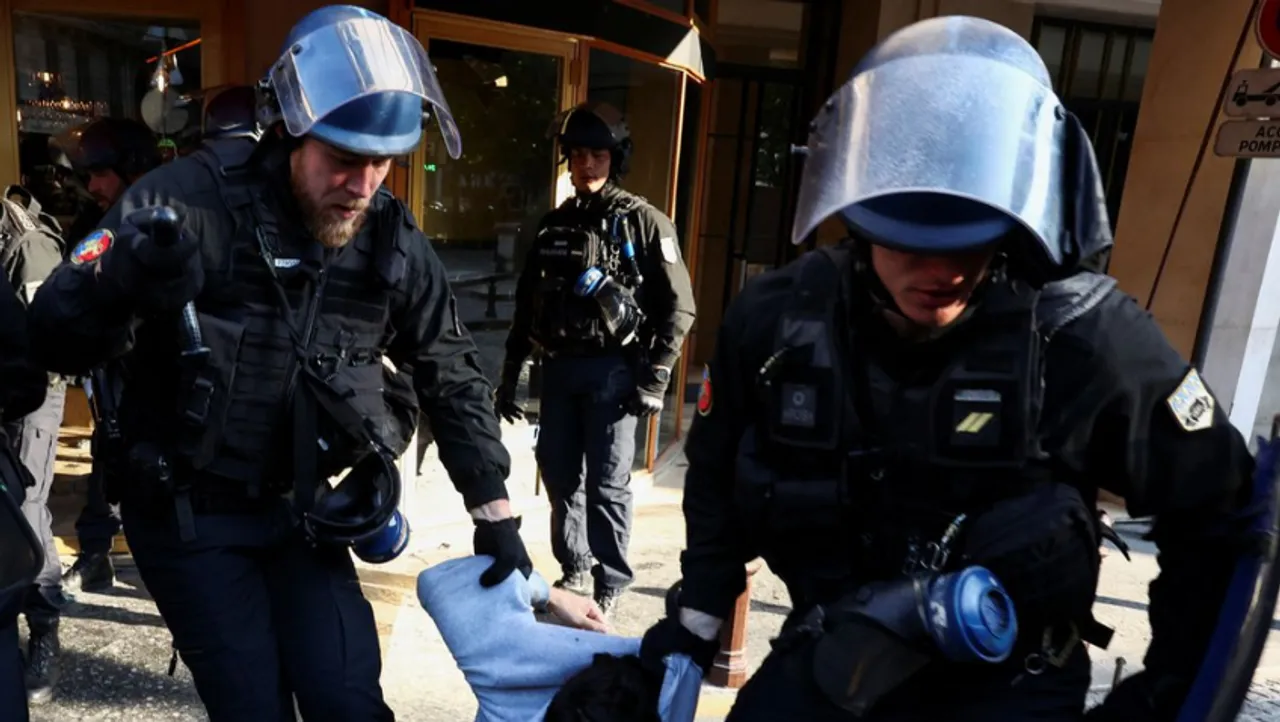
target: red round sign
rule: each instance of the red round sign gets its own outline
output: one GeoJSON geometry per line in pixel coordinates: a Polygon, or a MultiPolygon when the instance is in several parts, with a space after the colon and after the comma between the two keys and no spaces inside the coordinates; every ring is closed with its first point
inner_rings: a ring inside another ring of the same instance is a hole
{"type": "Polygon", "coordinates": [[[1258,41],[1264,51],[1274,58],[1280,58],[1280,0],[1263,0],[1262,4],[1257,17],[1256,32],[1258,41]]]}

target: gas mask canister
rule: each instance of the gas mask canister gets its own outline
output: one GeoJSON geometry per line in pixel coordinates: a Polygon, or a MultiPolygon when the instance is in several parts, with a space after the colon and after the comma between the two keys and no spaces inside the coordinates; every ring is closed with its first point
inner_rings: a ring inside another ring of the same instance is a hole
{"type": "Polygon", "coordinates": [[[1011,654],[1019,631],[1013,603],[991,571],[977,565],[949,573],[924,573],[901,579],[869,584],[822,611],[817,622],[824,630],[815,647],[813,670],[818,685],[833,703],[858,717],[868,713],[876,702],[940,655],[951,662],[996,664],[1005,661],[1011,654]]]}
{"type": "Polygon", "coordinates": [[[581,274],[574,286],[574,294],[580,297],[593,299],[599,304],[602,318],[610,335],[622,345],[630,343],[635,337],[644,319],[644,315],[633,293],[596,267],[591,267],[581,274]]]}
{"type": "Polygon", "coordinates": [[[408,521],[399,510],[402,486],[394,461],[386,451],[379,449],[367,453],[334,488],[325,491],[303,518],[302,525],[305,534],[312,543],[350,547],[357,557],[366,562],[376,564],[386,563],[398,557],[408,546],[410,531],[408,521]]]}

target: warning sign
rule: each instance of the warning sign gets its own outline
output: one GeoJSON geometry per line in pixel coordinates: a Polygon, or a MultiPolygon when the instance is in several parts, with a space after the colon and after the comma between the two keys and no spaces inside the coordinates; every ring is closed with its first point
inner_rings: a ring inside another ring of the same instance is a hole
{"type": "Polygon", "coordinates": [[[1280,118],[1280,68],[1247,68],[1236,71],[1231,80],[1232,92],[1225,98],[1224,111],[1228,117],[1239,118],[1280,118]]]}
{"type": "Polygon", "coordinates": [[[1242,121],[1226,121],[1219,128],[1215,145],[1215,154],[1224,157],[1251,158],[1280,158],[1280,120],[1244,120],[1242,121]]]}

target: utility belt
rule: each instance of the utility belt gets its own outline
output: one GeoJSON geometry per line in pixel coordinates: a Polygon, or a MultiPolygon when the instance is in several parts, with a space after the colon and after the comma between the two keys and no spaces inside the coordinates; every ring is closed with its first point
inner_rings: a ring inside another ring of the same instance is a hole
{"type": "Polygon", "coordinates": [[[125,461],[129,482],[129,499],[142,506],[157,510],[172,506],[178,523],[180,537],[186,542],[195,539],[194,517],[198,515],[237,515],[258,513],[275,507],[288,490],[288,485],[267,485],[259,495],[253,496],[246,485],[220,476],[187,468],[179,456],[166,452],[159,444],[144,442],[129,447],[125,461]]]}

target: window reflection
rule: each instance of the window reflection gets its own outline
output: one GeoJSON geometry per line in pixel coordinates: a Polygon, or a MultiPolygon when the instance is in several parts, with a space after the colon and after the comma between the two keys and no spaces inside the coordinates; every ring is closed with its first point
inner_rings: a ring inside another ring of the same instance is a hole
{"type": "Polygon", "coordinates": [[[79,215],[95,208],[80,179],[49,150],[52,137],[103,116],[126,117],[144,121],[157,135],[157,142],[170,158],[181,148],[197,143],[200,126],[199,90],[202,83],[199,24],[167,21],[163,25],[60,15],[14,12],[14,42],[19,158],[22,180],[43,207],[68,229],[79,215]]]}

